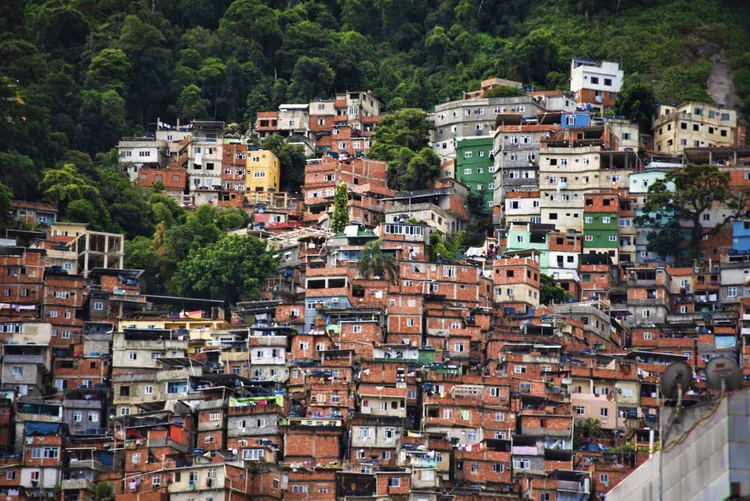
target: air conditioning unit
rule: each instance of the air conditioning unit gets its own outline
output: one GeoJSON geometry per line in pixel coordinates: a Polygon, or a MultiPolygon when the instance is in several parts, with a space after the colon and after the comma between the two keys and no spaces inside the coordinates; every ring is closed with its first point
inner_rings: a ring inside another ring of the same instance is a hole
{"type": "Polygon", "coordinates": [[[339,298],[332,298],[331,301],[332,304],[338,304],[339,302],[339,298]]]}

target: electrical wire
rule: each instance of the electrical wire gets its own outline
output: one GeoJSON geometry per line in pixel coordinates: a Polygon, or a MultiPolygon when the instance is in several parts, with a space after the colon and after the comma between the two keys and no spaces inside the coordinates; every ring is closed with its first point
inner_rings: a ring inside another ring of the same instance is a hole
{"type": "MultiPolygon", "coordinates": [[[[673,440],[665,444],[661,451],[663,453],[669,452],[677,446],[685,442],[692,432],[699,427],[710,420],[714,417],[721,404],[722,400],[719,400],[711,410],[695,422],[685,431],[679,435],[673,440]]],[[[669,428],[671,429],[674,423],[673,421],[669,428]]]]}

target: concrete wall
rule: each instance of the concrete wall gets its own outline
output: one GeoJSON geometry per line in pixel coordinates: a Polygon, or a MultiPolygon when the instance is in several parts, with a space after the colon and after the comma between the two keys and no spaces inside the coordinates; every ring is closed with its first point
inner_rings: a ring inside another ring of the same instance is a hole
{"type": "MultiPolygon", "coordinates": [[[[713,412],[716,401],[705,403],[683,411],[685,415],[664,434],[666,446],[687,434],[684,442],[667,451],[661,460],[658,453],[607,494],[607,501],[616,501],[632,499],[659,499],[660,469],[663,486],[663,501],[721,500],[730,496],[730,482],[739,482],[742,495],[750,494],[750,412],[750,390],[745,389],[724,399],[713,412]],[[707,419],[692,429],[696,423],[703,418],[707,419]]],[[[664,422],[668,424],[673,420],[676,412],[672,409],[664,409],[664,422]]]]}

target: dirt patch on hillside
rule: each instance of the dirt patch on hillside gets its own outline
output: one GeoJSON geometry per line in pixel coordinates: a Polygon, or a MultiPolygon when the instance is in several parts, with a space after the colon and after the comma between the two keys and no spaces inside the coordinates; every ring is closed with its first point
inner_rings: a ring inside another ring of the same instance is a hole
{"type": "Polygon", "coordinates": [[[717,104],[724,104],[727,108],[734,109],[741,109],[743,104],[737,92],[729,62],[723,50],[724,49],[716,48],[717,50],[707,58],[712,63],[712,71],[707,82],[707,91],[717,104]]]}

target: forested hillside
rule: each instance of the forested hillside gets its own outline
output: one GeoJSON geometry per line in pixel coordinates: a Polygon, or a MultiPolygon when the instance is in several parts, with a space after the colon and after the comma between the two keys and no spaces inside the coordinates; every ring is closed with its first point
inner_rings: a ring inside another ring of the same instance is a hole
{"type": "Polygon", "coordinates": [[[710,100],[705,88],[712,69],[711,59],[725,57],[746,110],[750,105],[750,53],[747,42],[748,8],[717,0],[548,0],[531,2],[526,0],[137,0],[5,0],[0,3],[0,105],[7,120],[0,121],[0,181],[11,189],[15,198],[65,200],[88,199],[79,210],[92,212],[96,225],[151,236],[153,217],[136,224],[150,209],[132,205],[137,197],[125,188],[107,190],[104,185],[115,185],[116,172],[104,173],[85,155],[114,170],[117,160],[108,153],[121,135],[142,134],[153,126],[158,117],[165,121],[211,118],[237,124],[242,131],[260,110],[273,109],[283,102],[298,102],[348,89],[372,89],[391,110],[406,106],[427,109],[439,102],[460,97],[463,90],[476,89],[481,79],[493,76],[512,78],[538,88],[566,88],[569,59],[576,56],[617,60],[627,73],[626,85],[641,81],[653,87],[657,98],[665,101],[710,100]],[[66,163],[77,166],[72,170],[61,169],[66,163]]]}

